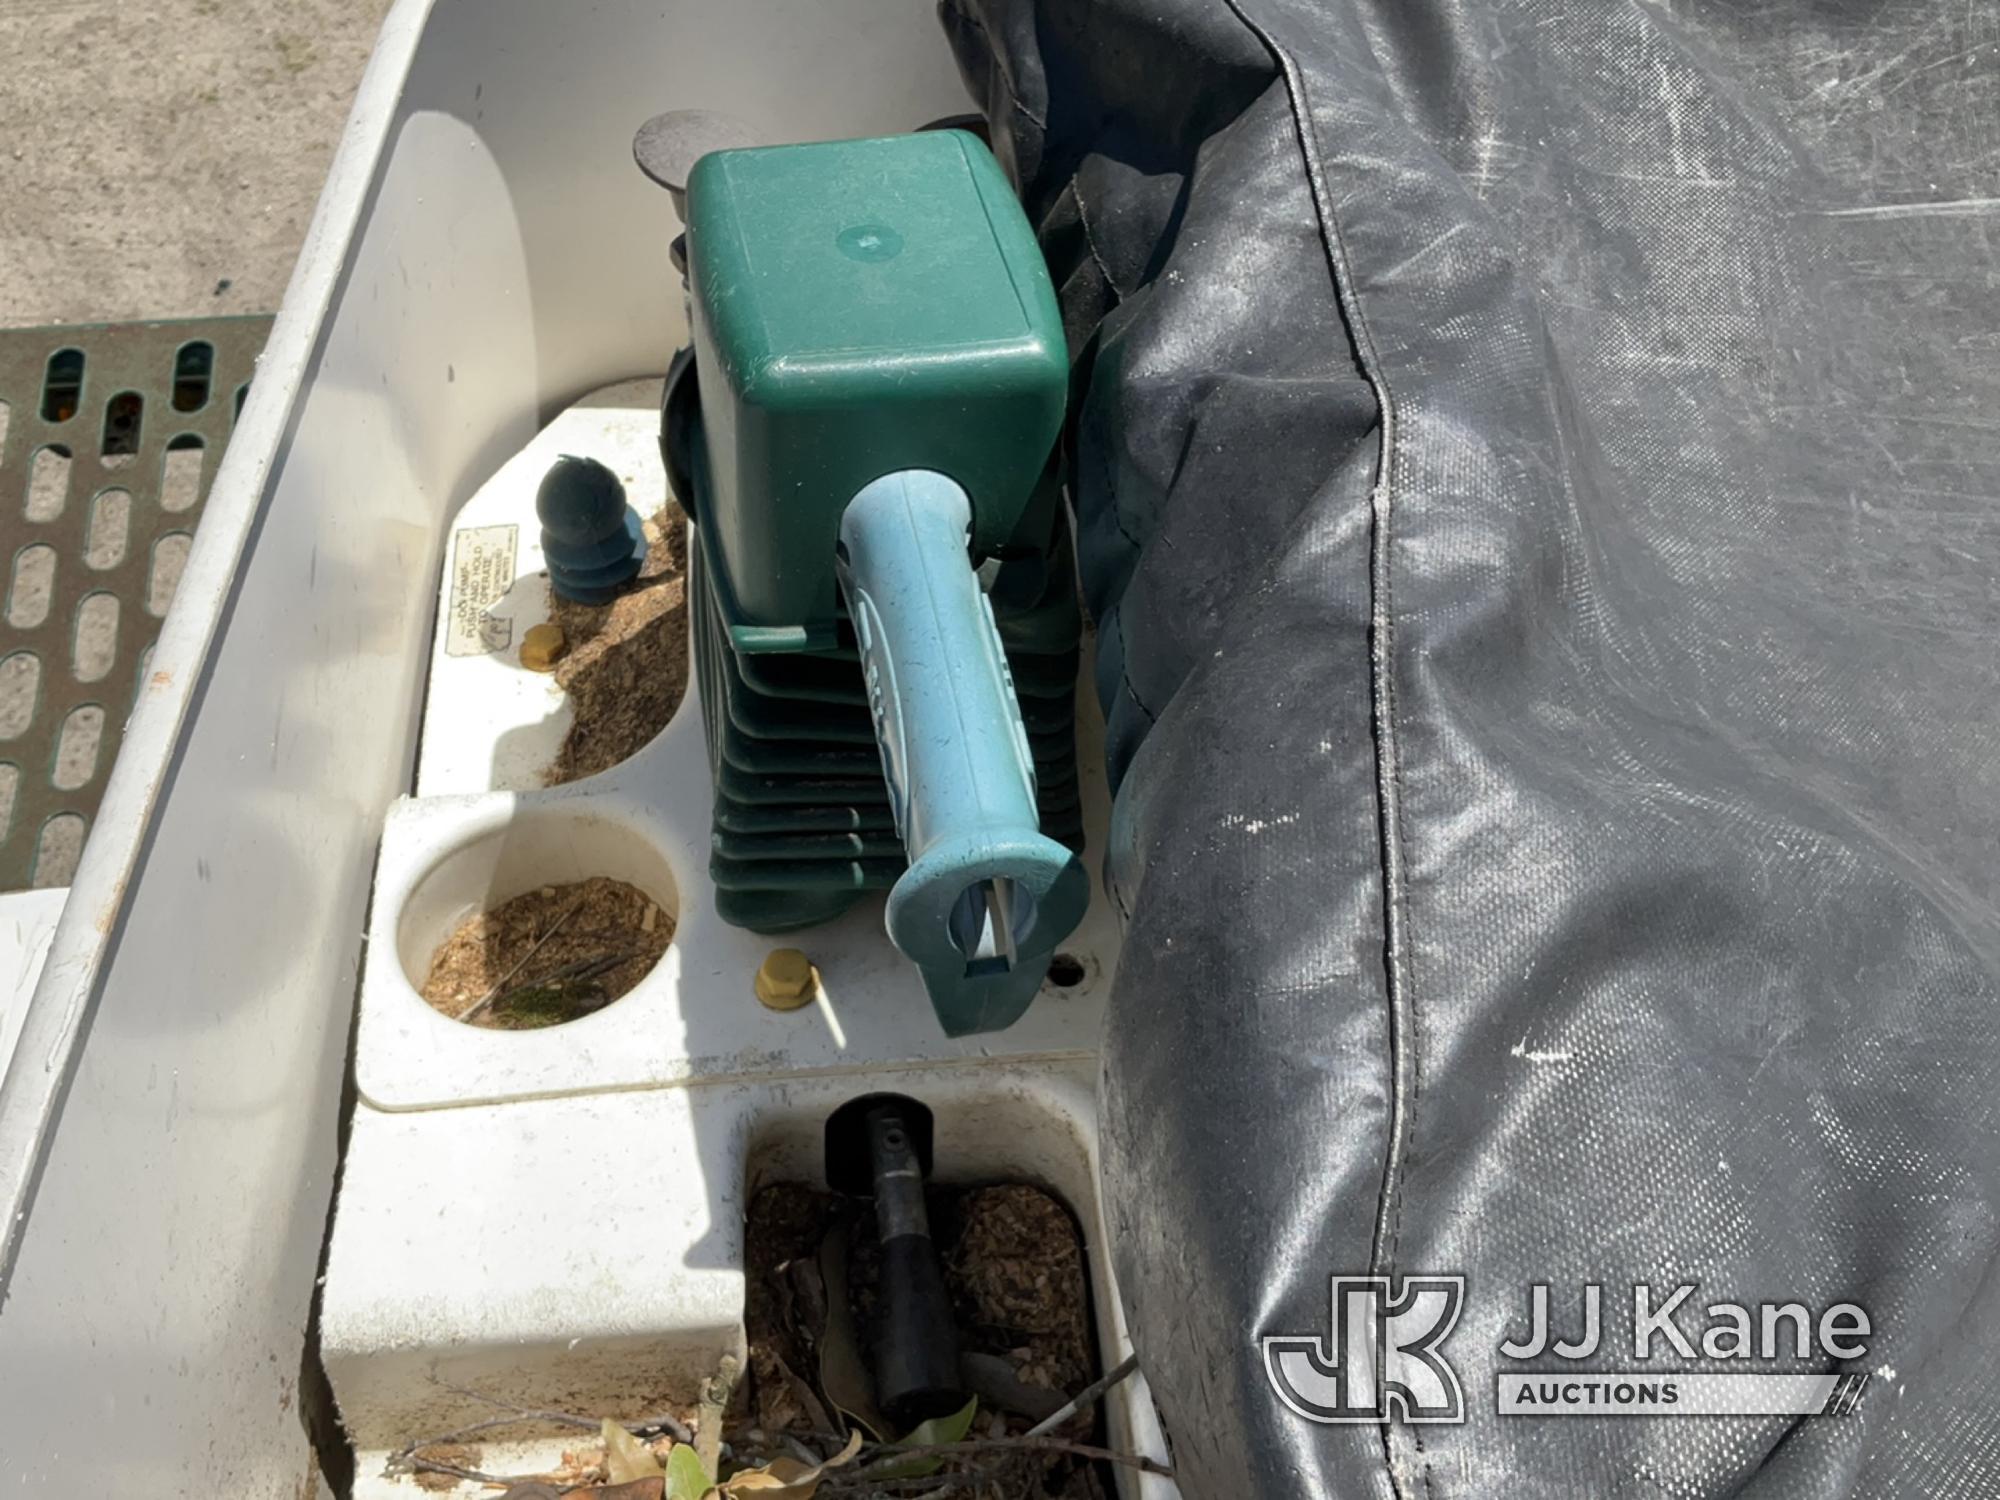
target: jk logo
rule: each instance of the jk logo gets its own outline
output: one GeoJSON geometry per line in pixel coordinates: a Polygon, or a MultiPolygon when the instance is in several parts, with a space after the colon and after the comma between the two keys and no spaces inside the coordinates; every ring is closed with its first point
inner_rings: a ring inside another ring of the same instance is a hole
{"type": "Polygon", "coordinates": [[[1410,1423],[1462,1423],[1466,1416],[1458,1377],[1439,1351],[1461,1313],[1465,1284],[1463,1276],[1413,1276],[1402,1279],[1400,1293],[1391,1300],[1388,1277],[1334,1277],[1331,1282],[1331,1339],[1308,1335],[1266,1335],[1262,1342],[1267,1377],[1281,1400],[1299,1416],[1323,1424],[1382,1422],[1394,1411],[1410,1423]]]}

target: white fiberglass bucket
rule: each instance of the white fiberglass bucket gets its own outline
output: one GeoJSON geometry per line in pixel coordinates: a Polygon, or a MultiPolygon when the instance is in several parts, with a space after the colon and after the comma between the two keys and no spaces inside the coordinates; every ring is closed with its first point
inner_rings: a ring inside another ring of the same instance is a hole
{"type": "MultiPolygon", "coordinates": [[[[0,1493],[307,1496],[319,1486],[301,1416],[321,1364],[308,1336],[322,1279],[335,1395],[376,1441],[415,1412],[413,1390],[453,1352],[480,1369],[481,1336],[539,1350],[552,1332],[510,1305],[478,1305],[477,1260],[459,1265],[457,1310],[436,1304],[388,1240],[369,1237],[370,1205],[393,1195],[383,1166],[443,1172],[451,1134],[510,1110],[594,1117],[703,1115],[700,1140],[716,1153],[698,1209],[735,1204],[759,1176],[809,1170],[814,1122],[888,1061],[964,1122],[939,1140],[945,1176],[1021,1171],[1062,1191],[1087,1229],[1105,1364],[1121,1351],[1094,1191],[1093,1036],[1080,1031],[982,1070],[965,1048],[871,1049],[867,1027],[792,1076],[784,1054],[758,1077],[643,1068],[609,1088],[578,1088],[557,1048],[519,1069],[481,1072],[476,1042],[432,1097],[370,1060],[371,1014],[398,1023],[397,914],[381,912],[367,945],[378,848],[385,891],[421,905],[424,873],[457,850],[505,852],[511,804],[422,798],[390,810],[413,786],[441,566],[456,515],[545,425],[591,388],[661,370],[683,334],[670,201],[631,166],[633,129],[665,108],[722,109],[779,141],[899,131],[966,106],[929,0],[400,1],[390,16],[204,521],[0,1094],[0,1493]],[[355,1119],[340,1231],[323,1261],[344,1119],[355,1119]],[[355,1100],[342,1099],[365,958],[355,1100]]],[[[710,1273],[656,1292],[636,1347],[726,1343],[735,1229],[705,1222],[710,1273]]],[[[1142,1382],[1127,1382],[1111,1414],[1120,1441],[1157,1450],[1142,1382]]],[[[645,1002],[687,1034],[686,993],[669,987],[645,1002]]],[[[671,878],[699,869],[669,848],[671,878]]]]}

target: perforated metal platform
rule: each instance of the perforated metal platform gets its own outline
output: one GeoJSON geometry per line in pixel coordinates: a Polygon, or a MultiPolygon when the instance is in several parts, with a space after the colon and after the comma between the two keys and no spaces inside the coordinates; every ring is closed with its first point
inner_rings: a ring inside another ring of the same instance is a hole
{"type": "Polygon", "coordinates": [[[0,539],[7,570],[0,624],[0,890],[68,884],[214,474],[272,320],[259,316],[0,331],[0,539]]]}

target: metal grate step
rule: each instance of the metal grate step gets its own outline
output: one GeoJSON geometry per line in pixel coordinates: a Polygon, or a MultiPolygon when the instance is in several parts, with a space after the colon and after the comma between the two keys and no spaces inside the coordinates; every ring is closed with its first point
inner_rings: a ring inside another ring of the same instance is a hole
{"type": "Polygon", "coordinates": [[[69,884],[219,460],[273,320],[261,316],[0,331],[0,615],[0,891],[69,884]]]}

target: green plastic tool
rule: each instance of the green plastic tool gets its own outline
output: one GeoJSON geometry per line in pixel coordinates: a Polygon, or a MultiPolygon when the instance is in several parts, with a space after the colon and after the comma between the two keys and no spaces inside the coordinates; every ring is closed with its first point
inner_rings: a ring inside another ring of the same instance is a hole
{"type": "Polygon", "coordinates": [[[945,131],[884,139],[713,152],[695,163],[685,186],[692,350],[671,379],[663,435],[669,470],[697,525],[694,647],[717,790],[712,868],[725,918],[764,931],[787,930],[837,916],[865,889],[889,886],[890,937],[919,965],[940,1020],[949,1034],[995,1029],[1018,1019],[1087,902],[1072,728],[1079,623],[1068,540],[1050,465],[1067,393],[1067,353],[1053,290],[1031,231],[998,164],[973,136],[945,131]]]}

